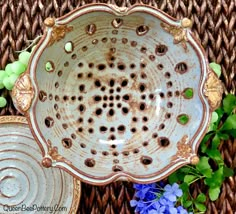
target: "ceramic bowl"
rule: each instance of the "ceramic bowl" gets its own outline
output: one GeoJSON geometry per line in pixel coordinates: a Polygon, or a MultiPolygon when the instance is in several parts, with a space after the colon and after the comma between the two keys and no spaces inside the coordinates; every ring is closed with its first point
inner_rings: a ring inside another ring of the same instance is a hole
{"type": "Polygon", "coordinates": [[[12,93],[14,102],[18,109],[27,116],[33,134],[43,153],[43,164],[46,168],[52,166],[61,168],[89,183],[100,185],[119,179],[142,183],[147,183],[159,180],[166,176],[178,168],[189,163],[197,163],[198,159],[196,155],[198,146],[208,127],[212,111],[220,104],[222,92],[222,86],[216,75],[210,70],[203,50],[189,29],[192,25],[191,20],[185,18],[179,21],[172,18],[162,12],[151,7],[139,5],[127,8],[101,4],[94,4],[88,6],[84,6],[58,19],[49,18],[45,20],[45,31],[34,52],[27,72],[18,79],[12,93]]]}
{"type": "Polygon", "coordinates": [[[41,152],[37,144],[33,138],[27,123],[26,118],[20,117],[5,116],[0,118],[0,213],[46,213],[66,213],[75,214],[77,210],[79,203],[81,191],[81,186],[80,182],[62,170],[55,168],[46,169],[41,164],[41,152]]]}

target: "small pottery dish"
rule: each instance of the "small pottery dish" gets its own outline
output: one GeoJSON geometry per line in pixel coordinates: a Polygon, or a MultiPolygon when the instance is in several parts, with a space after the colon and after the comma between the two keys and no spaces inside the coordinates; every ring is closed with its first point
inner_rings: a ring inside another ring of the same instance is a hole
{"type": "Polygon", "coordinates": [[[187,18],[177,21],[163,13],[151,7],[140,5],[119,8],[111,5],[99,4],[93,4],[78,9],[58,19],[49,18],[45,20],[45,33],[33,53],[27,72],[18,79],[12,93],[13,99],[16,106],[28,119],[32,131],[43,153],[43,166],[48,167],[54,166],[62,168],[86,182],[101,185],[119,179],[142,183],[147,183],[159,180],[183,165],[190,163],[195,163],[199,160],[196,155],[198,146],[208,127],[212,111],[220,104],[222,92],[222,86],[216,75],[210,70],[203,50],[190,31],[191,21],[187,18]]]}
{"type": "Polygon", "coordinates": [[[81,191],[81,186],[80,182],[62,170],[55,168],[46,169],[41,164],[41,152],[28,127],[26,118],[17,116],[5,116],[0,118],[0,213],[46,213],[66,213],[75,214],[77,210],[79,203],[81,191]]]}

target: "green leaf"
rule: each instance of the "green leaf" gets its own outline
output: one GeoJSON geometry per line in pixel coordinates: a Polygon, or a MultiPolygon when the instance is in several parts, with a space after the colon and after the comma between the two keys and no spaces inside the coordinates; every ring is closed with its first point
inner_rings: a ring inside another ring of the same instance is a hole
{"type": "Polygon", "coordinates": [[[215,131],[217,130],[217,127],[214,123],[210,123],[208,129],[207,133],[208,132],[215,131]]]}
{"type": "Polygon", "coordinates": [[[221,66],[218,64],[214,62],[213,62],[209,64],[210,68],[216,73],[219,78],[221,74],[221,66]]]}
{"type": "Polygon", "coordinates": [[[213,123],[217,122],[218,118],[219,118],[217,112],[212,112],[211,124],[212,123],[213,123]]]}
{"type": "Polygon", "coordinates": [[[178,170],[181,172],[186,174],[191,173],[189,172],[193,170],[189,167],[182,167],[178,170]]]}
{"type": "Polygon", "coordinates": [[[216,131],[218,126],[218,124],[216,124],[219,118],[218,115],[219,114],[215,111],[216,112],[212,112],[212,116],[210,124],[208,130],[208,132],[212,131],[216,131]]]}
{"type": "Polygon", "coordinates": [[[205,153],[208,147],[207,147],[206,143],[211,137],[214,133],[210,133],[206,135],[205,135],[200,145],[201,151],[201,152],[205,153]]]}
{"type": "Polygon", "coordinates": [[[236,108],[236,96],[232,95],[233,94],[228,94],[223,100],[223,106],[224,110],[227,114],[231,114],[231,112],[234,111],[232,110],[236,108]]]}
{"type": "Polygon", "coordinates": [[[198,178],[197,176],[193,175],[185,175],[184,180],[185,183],[190,184],[191,184],[191,182],[198,178]]]}
{"type": "Polygon", "coordinates": [[[180,189],[182,189],[183,193],[183,194],[180,199],[181,199],[181,204],[182,204],[189,199],[189,187],[187,183],[183,182],[183,183],[179,185],[180,189]]]}
{"type": "Polygon", "coordinates": [[[196,202],[194,203],[196,208],[201,212],[205,212],[206,210],[206,206],[205,205],[201,203],[196,202]]]}
{"type": "Polygon", "coordinates": [[[217,133],[219,138],[223,140],[228,140],[229,139],[229,135],[224,133],[219,132],[217,133]]]}
{"type": "Polygon", "coordinates": [[[220,143],[220,139],[217,133],[212,140],[212,149],[217,149],[220,143]]]}
{"type": "Polygon", "coordinates": [[[178,178],[177,172],[172,173],[170,176],[169,174],[168,181],[170,184],[177,183],[179,179],[178,178]]]}
{"type": "Polygon", "coordinates": [[[228,134],[235,138],[236,138],[236,129],[233,129],[226,131],[228,134]]]}
{"type": "Polygon", "coordinates": [[[218,199],[220,192],[220,188],[218,187],[214,187],[216,188],[210,188],[209,191],[209,196],[212,201],[214,201],[218,199]]]}
{"type": "Polygon", "coordinates": [[[180,184],[179,187],[183,190],[181,191],[185,192],[189,190],[189,188],[188,184],[184,182],[185,183],[180,184]]]}
{"type": "Polygon", "coordinates": [[[212,173],[212,170],[208,162],[209,158],[205,157],[200,157],[200,160],[196,166],[196,169],[203,175],[207,177],[211,177],[212,173]]]}
{"type": "Polygon", "coordinates": [[[217,126],[221,120],[221,119],[223,116],[225,112],[224,113],[223,107],[219,108],[214,111],[218,114],[218,121],[216,122],[217,126]]]}
{"type": "Polygon", "coordinates": [[[228,116],[228,117],[224,123],[220,130],[222,131],[223,130],[227,130],[236,129],[236,114],[232,115],[228,116]]]}
{"type": "Polygon", "coordinates": [[[196,200],[197,202],[204,203],[206,200],[206,195],[202,193],[201,193],[197,196],[196,200]]]}
{"type": "Polygon", "coordinates": [[[224,177],[229,177],[234,175],[234,171],[231,169],[225,166],[223,166],[223,169],[224,177]]]}
{"type": "Polygon", "coordinates": [[[190,207],[192,205],[192,201],[188,200],[183,202],[183,206],[186,208],[190,207]]]}
{"type": "Polygon", "coordinates": [[[224,176],[223,167],[222,165],[220,168],[213,173],[212,172],[212,177],[208,178],[207,177],[204,181],[204,183],[212,188],[220,187],[222,184],[224,180],[224,176]]]}
{"type": "Polygon", "coordinates": [[[223,161],[220,151],[217,149],[208,149],[206,152],[207,155],[214,160],[220,163],[223,163],[223,161]]]}

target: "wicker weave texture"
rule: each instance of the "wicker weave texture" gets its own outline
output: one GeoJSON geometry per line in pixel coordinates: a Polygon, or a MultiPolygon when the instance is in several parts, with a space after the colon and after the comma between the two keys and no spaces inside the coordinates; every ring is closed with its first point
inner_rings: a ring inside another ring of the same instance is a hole
{"type": "MultiPolygon", "coordinates": [[[[147,4],[160,9],[172,16],[177,18],[188,17],[194,22],[192,29],[196,37],[199,39],[207,54],[209,61],[214,61],[222,65],[223,74],[221,79],[225,85],[225,93],[235,93],[236,83],[235,79],[236,67],[236,0],[146,0],[142,1],[128,0],[97,0],[97,2],[117,4],[119,6],[129,6],[136,3],[147,4]]],[[[0,0],[0,68],[4,68],[7,63],[17,59],[17,51],[21,50],[28,46],[31,40],[42,34],[43,22],[46,17],[58,17],[65,14],[74,9],[92,2],[88,0],[81,1],[77,0],[0,0]]],[[[96,213],[107,214],[134,213],[129,205],[129,201],[134,195],[131,183],[118,182],[105,186],[99,187],[83,184],[81,203],[78,213],[96,213]]],[[[207,213],[236,213],[236,177],[231,177],[225,181],[220,197],[216,202],[207,202],[208,209],[207,213]]],[[[236,139],[231,139],[221,143],[221,152],[226,164],[234,170],[236,167],[236,139]]],[[[8,104],[6,108],[0,109],[0,115],[12,115],[19,114],[12,105],[8,92],[4,91],[0,91],[0,93],[8,98],[8,104]]],[[[194,196],[201,191],[206,193],[203,183],[198,183],[194,185],[193,192],[194,196]]]]}

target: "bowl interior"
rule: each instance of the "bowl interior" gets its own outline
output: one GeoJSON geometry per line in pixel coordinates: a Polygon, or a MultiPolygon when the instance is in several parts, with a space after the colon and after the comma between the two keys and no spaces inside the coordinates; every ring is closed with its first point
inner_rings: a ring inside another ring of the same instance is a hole
{"type": "Polygon", "coordinates": [[[84,175],[95,177],[105,177],[113,173],[122,171],[135,176],[149,176],[154,173],[165,170],[172,161],[178,149],[177,144],[182,138],[191,141],[201,126],[204,116],[204,108],[201,99],[200,83],[203,77],[200,61],[193,47],[188,43],[186,52],[181,44],[173,45],[173,36],[164,30],[161,26],[161,20],[150,14],[143,12],[135,12],[127,16],[119,17],[104,11],[93,11],[84,14],[68,23],[68,27],[72,26],[73,30],[67,33],[65,38],[47,47],[40,55],[35,70],[35,76],[38,100],[34,104],[35,119],[39,131],[46,141],[50,140],[54,146],[58,146],[58,153],[67,159],[84,175]]]}

